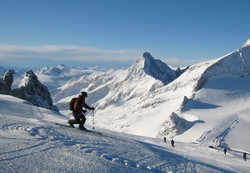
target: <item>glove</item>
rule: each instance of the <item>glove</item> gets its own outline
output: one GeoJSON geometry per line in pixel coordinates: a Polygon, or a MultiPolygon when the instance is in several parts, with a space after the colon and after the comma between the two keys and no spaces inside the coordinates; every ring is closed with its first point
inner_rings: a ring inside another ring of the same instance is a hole
{"type": "Polygon", "coordinates": [[[90,109],[94,111],[96,109],[93,107],[90,109]]]}

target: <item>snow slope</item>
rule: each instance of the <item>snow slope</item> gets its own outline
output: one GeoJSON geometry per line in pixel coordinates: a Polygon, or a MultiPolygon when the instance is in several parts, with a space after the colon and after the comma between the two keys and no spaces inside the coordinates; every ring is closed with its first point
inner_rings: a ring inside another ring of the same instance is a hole
{"type": "Polygon", "coordinates": [[[221,75],[209,79],[202,89],[198,91],[192,99],[188,101],[181,115],[179,116],[187,115],[191,115],[196,117],[201,122],[196,124],[192,128],[176,138],[183,141],[193,141],[197,140],[203,143],[219,145],[221,143],[223,148],[223,144],[230,148],[245,151],[250,151],[250,146],[249,144],[250,138],[247,134],[250,130],[250,115],[249,117],[250,108],[249,104],[250,100],[250,90],[248,86],[250,85],[250,76],[241,77],[229,75],[221,75]]]}
{"type": "Polygon", "coordinates": [[[189,130],[182,135],[176,137],[181,140],[187,140],[193,141],[197,140],[207,143],[224,143],[230,147],[240,148],[244,150],[250,151],[249,145],[247,144],[250,139],[246,134],[250,129],[249,119],[250,117],[248,114],[249,110],[250,92],[248,85],[250,82],[250,46],[246,46],[230,54],[216,60],[212,63],[207,63],[208,65],[202,74],[197,80],[198,81],[194,87],[195,92],[194,93],[182,108],[180,112],[180,116],[191,115],[200,121],[197,123],[189,130]]]}
{"type": "MultiPolygon", "coordinates": [[[[249,161],[243,161],[240,154],[232,152],[225,156],[221,151],[207,148],[199,144],[177,142],[174,149],[168,144],[159,139],[128,135],[109,131],[97,128],[97,131],[103,132],[103,135],[92,134],[73,129],[56,126],[54,122],[66,123],[67,118],[59,114],[46,109],[36,107],[25,101],[10,96],[0,95],[0,139],[0,172],[30,172],[34,173],[39,172],[95,172],[97,173],[114,172],[175,172],[247,172],[250,168],[249,161]]],[[[88,124],[90,129],[92,124],[88,124]]]]}

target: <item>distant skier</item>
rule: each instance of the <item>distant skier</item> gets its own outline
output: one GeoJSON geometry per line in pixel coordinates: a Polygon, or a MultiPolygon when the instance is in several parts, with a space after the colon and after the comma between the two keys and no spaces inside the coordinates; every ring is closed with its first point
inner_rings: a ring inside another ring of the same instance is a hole
{"type": "Polygon", "coordinates": [[[79,124],[79,129],[82,130],[86,130],[86,127],[85,129],[84,125],[86,121],[86,117],[85,119],[84,113],[87,112],[82,109],[83,107],[87,109],[92,110],[94,111],[94,107],[92,107],[88,106],[85,102],[85,98],[86,99],[88,95],[87,93],[83,91],[77,98],[75,102],[74,103],[73,115],[75,119],[72,119],[68,121],[68,122],[70,126],[70,127],[74,127],[74,124],[79,124]]]}
{"type": "Polygon", "coordinates": [[[171,141],[172,148],[173,147],[175,147],[173,138],[171,141]]]}
{"type": "Polygon", "coordinates": [[[166,137],[164,137],[164,141],[166,144],[166,137]]]}
{"type": "Polygon", "coordinates": [[[224,153],[226,156],[227,151],[226,147],[225,149],[224,147],[224,153]]]}
{"type": "Polygon", "coordinates": [[[247,153],[245,151],[243,154],[243,160],[246,161],[247,161],[247,153]]]}

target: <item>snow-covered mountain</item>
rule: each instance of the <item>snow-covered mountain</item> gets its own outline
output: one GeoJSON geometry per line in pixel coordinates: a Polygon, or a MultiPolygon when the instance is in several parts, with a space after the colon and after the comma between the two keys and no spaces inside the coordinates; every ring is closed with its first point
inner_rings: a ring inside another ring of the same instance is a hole
{"type": "MultiPolygon", "coordinates": [[[[250,116],[248,115],[250,98],[250,90],[248,86],[250,82],[250,48],[249,44],[244,44],[244,46],[238,50],[220,58],[211,61],[198,64],[192,66],[178,79],[169,85],[157,91],[159,93],[163,93],[164,98],[169,97],[169,93],[183,93],[178,96],[179,98],[186,96],[178,110],[173,111],[181,118],[183,118],[193,123],[192,127],[183,133],[175,137],[176,140],[193,142],[198,141],[208,145],[211,144],[223,147],[225,146],[250,151],[249,145],[246,144],[250,139],[246,134],[250,126],[250,116]]],[[[170,129],[164,124],[162,126],[158,135],[165,136],[171,136],[174,132],[169,134],[170,129]]],[[[176,129],[182,129],[184,126],[175,126],[176,129]]],[[[166,122],[171,120],[167,117],[166,122]]]]}
{"type": "Polygon", "coordinates": [[[117,106],[121,106],[127,102],[136,99],[140,98],[142,95],[154,92],[158,88],[163,86],[171,82],[179,76],[179,71],[175,71],[159,60],[154,59],[150,54],[146,52],[131,67],[127,69],[123,70],[110,70],[106,72],[101,72],[86,76],[82,76],[82,77],[76,80],[72,80],[68,81],[65,85],[57,89],[57,93],[53,91],[53,98],[57,106],[62,110],[68,110],[68,103],[74,95],[77,95],[80,91],[85,90],[89,93],[88,103],[90,104],[96,103],[95,104],[99,110],[107,110],[108,107],[117,106]]]}
{"type": "MultiPolygon", "coordinates": [[[[57,111],[59,110],[53,105],[53,100],[51,100],[50,96],[53,92],[57,92],[57,88],[63,85],[70,80],[77,79],[82,76],[87,76],[93,73],[96,73],[106,71],[106,69],[98,69],[98,67],[68,67],[65,65],[58,65],[60,66],[45,67],[41,69],[34,68],[33,70],[26,68],[13,68],[15,72],[13,76],[13,82],[11,87],[12,91],[12,95],[23,99],[28,100],[35,105],[57,111]],[[39,82],[33,86],[34,82],[30,82],[27,78],[27,72],[34,71],[35,80],[39,82]]],[[[4,93],[5,86],[3,84],[3,78],[8,71],[13,69],[9,69],[0,67],[0,93],[4,93]]]]}
{"type": "Polygon", "coordinates": [[[78,78],[82,76],[86,76],[96,72],[103,71],[107,71],[104,69],[99,69],[96,67],[82,67],[84,68],[69,67],[63,64],[61,65],[49,67],[45,67],[35,72],[41,82],[45,85],[52,91],[57,88],[62,86],[63,85],[68,81],[72,79],[78,78]]]}
{"type": "Polygon", "coordinates": [[[128,69],[129,73],[128,76],[136,75],[139,76],[143,77],[147,75],[144,74],[146,74],[160,81],[165,85],[171,82],[177,78],[179,74],[171,68],[166,64],[160,60],[158,60],[154,59],[150,53],[146,52],[145,52],[141,58],[134,64],[128,69]]]}
{"type": "MultiPolygon", "coordinates": [[[[197,123],[189,130],[183,134],[178,136],[177,139],[193,141],[197,140],[204,143],[215,143],[218,145],[231,147],[250,151],[250,146],[245,144],[250,140],[249,135],[246,135],[249,130],[250,124],[249,107],[248,103],[250,102],[250,90],[248,86],[250,83],[250,44],[244,44],[244,46],[238,50],[225,56],[212,61],[201,64],[199,68],[194,68],[195,71],[203,71],[197,77],[197,82],[194,83],[192,96],[186,101],[179,113],[180,117],[183,117],[191,115],[197,123]]],[[[185,75],[190,75],[195,76],[193,71],[189,71],[193,68],[191,67],[185,75]]],[[[180,77],[185,77],[184,74],[180,77]]]]}
{"type": "MultiPolygon", "coordinates": [[[[174,137],[180,141],[196,142],[201,141],[205,144],[217,145],[217,143],[224,143],[234,130],[228,129],[237,129],[237,126],[230,126],[236,122],[242,122],[246,128],[250,125],[248,116],[244,113],[248,108],[246,103],[249,99],[249,92],[248,87],[250,63],[250,47],[248,41],[240,49],[222,57],[209,61],[193,65],[180,76],[165,64],[155,59],[148,53],[144,53],[142,57],[134,64],[130,68],[123,70],[113,70],[106,72],[102,72],[83,77],[76,80],[72,80],[58,90],[58,93],[53,95],[56,104],[65,115],[70,115],[70,111],[62,111],[68,109],[68,103],[73,96],[77,95],[80,91],[85,90],[90,94],[86,102],[96,107],[94,122],[97,126],[117,131],[152,137],[166,137],[170,138],[174,137]],[[220,123],[224,124],[223,130],[218,131],[214,134],[208,133],[220,123]],[[242,112],[242,116],[234,116],[234,118],[230,118],[232,113],[238,114],[238,112],[242,112]],[[213,84],[213,90],[205,88],[213,84]],[[238,107],[230,107],[236,102],[238,107]],[[236,87],[234,82],[239,83],[236,87]]],[[[245,144],[242,144],[245,150],[250,150],[245,144]]],[[[87,121],[92,122],[92,115],[87,121]]]]}

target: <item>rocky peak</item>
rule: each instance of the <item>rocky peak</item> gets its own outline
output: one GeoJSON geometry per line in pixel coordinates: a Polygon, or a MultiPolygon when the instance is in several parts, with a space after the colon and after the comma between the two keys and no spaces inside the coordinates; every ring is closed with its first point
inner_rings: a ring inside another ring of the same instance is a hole
{"type": "Polygon", "coordinates": [[[9,94],[11,93],[11,87],[14,79],[13,74],[14,76],[15,72],[13,69],[9,69],[4,75],[3,78],[0,79],[0,93],[9,94]]]}
{"type": "Polygon", "coordinates": [[[36,106],[42,107],[56,111],[58,111],[58,109],[54,106],[49,92],[46,86],[45,86],[40,82],[35,74],[32,70],[30,70],[26,72],[25,76],[22,80],[19,85],[19,88],[14,89],[13,91],[13,95],[20,98],[28,101],[32,103],[36,106]]]}
{"type": "Polygon", "coordinates": [[[177,78],[177,73],[166,64],[160,60],[154,59],[152,55],[150,53],[146,52],[145,52],[141,58],[133,65],[131,69],[133,69],[135,73],[141,72],[142,71],[148,75],[151,76],[156,79],[159,80],[165,84],[165,85],[171,82],[177,78]]]}
{"type": "Polygon", "coordinates": [[[172,114],[170,115],[168,120],[167,120],[163,123],[159,132],[157,135],[160,138],[166,137],[169,138],[173,138],[175,136],[183,133],[193,126],[195,122],[190,122],[178,116],[176,113],[172,112],[172,114]]]}
{"type": "Polygon", "coordinates": [[[40,83],[37,77],[32,70],[30,70],[25,73],[25,77],[22,81],[21,86],[24,86],[35,83],[40,83]]]}

